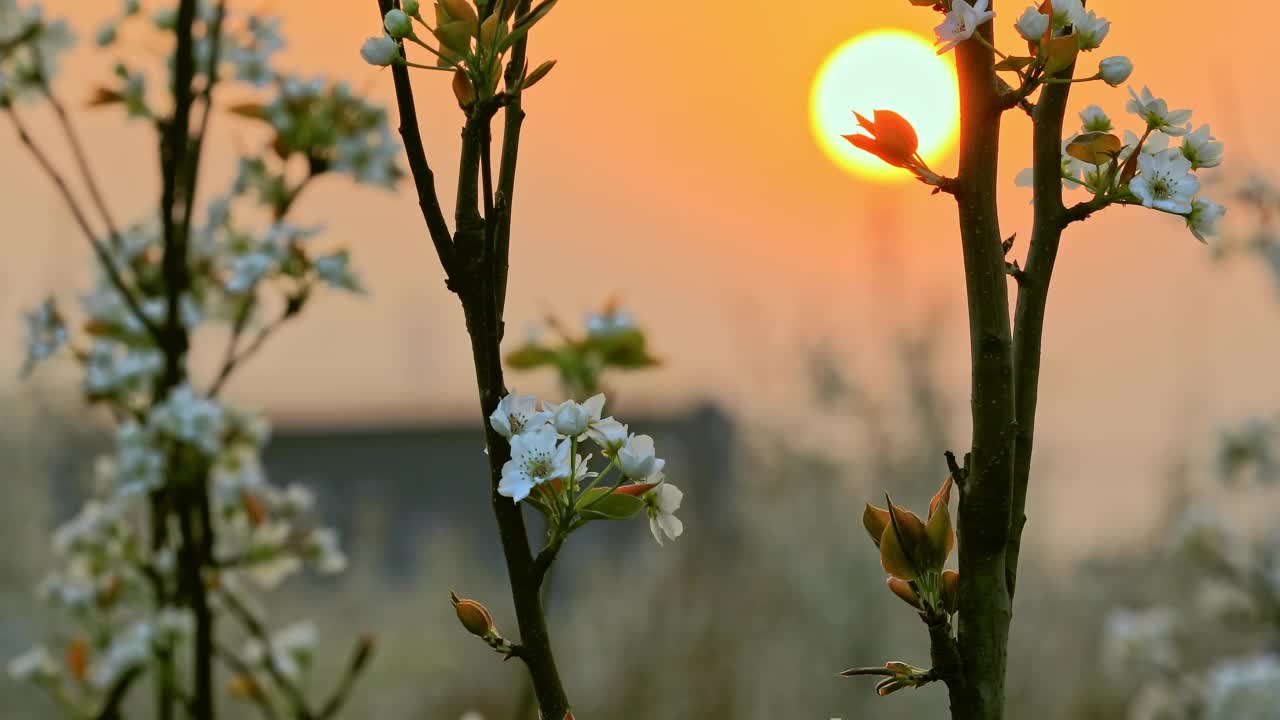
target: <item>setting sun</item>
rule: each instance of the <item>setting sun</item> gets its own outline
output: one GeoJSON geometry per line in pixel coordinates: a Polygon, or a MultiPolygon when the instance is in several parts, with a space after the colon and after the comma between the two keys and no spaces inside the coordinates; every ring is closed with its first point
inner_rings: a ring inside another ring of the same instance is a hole
{"type": "Polygon", "coordinates": [[[892,109],[911,122],[920,137],[919,153],[930,165],[941,159],[954,147],[959,128],[959,102],[954,65],[950,57],[939,57],[927,40],[910,32],[894,29],[879,29],[855,37],[832,52],[815,75],[810,95],[810,119],[815,138],[825,154],[841,167],[862,177],[883,181],[908,180],[912,175],[901,169],[889,166],[874,156],[849,144],[842,136],[854,132],[858,125],[852,111],[869,115],[876,109],[892,109]]]}

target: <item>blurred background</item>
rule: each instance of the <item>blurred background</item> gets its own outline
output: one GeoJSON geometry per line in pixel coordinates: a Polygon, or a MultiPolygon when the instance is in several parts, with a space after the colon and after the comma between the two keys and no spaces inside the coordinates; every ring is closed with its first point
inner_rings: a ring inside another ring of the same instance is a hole
{"type": "MultiPolygon", "coordinates": [[[[895,659],[927,664],[926,638],[913,614],[889,594],[860,522],[862,503],[887,491],[918,508],[946,474],[941,452],[967,445],[968,343],[954,205],[909,183],[869,183],[835,166],[812,140],[807,113],[811,80],[828,52],[862,31],[895,26],[928,36],[935,17],[904,2],[850,3],[679,3],[663,0],[637,8],[613,2],[562,2],[537,35],[530,55],[560,63],[528,99],[507,319],[511,346],[552,314],[567,326],[616,297],[644,329],[660,367],[604,378],[615,412],[655,438],[684,493],[685,537],[658,549],[638,522],[581,533],[569,546],[551,588],[552,626],[568,688],[583,718],[897,718],[942,711],[940,686],[879,700],[866,684],[834,677],[843,668],[895,659]]],[[[1135,77],[1227,141],[1227,160],[1207,189],[1231,209],[1221,245],[1201,247],[1176,218],[1119,208],[1069,230],[1056,274],[1045,346],[1038,445],[1012,642],[1011,718],[1203,717],[1232,683],[1279,681],[1280,577],[1272,419],[1280,408],[1280,336],[1273,192],[1264,186],[1280,153],[1269,141],[1280,99],[1267,54],[1272,32],[1251,3],[1168,0],[1156,14],[1145,3],[1090,3],[1114,22],[1105,50],[1135,58],[1135,77]]],[[[322,182],[300,201],[295,213],[351,249],[369,295],[320,298],[227,388],[229,401],[264,410],[277,427],[265,461],[276,482],[305,481],[318,490],[322,514],[340,530],[353,566],[343,577],[297,583],[273,599],[273,612],[314,616],[335,650],[320,661],[337,668],[352,637],[371,631],[380,649],[346,716],[402,718],[529,718],[521,667],[496,660],[458,628],[446,599],[449,587],[487,602],[502,627],[515,627],[485,485],[470,356],[459,306],[445,286],[409,184],[392,193],[322,182]]],[[[52,290],[69,297],[90,282],[89,249],[10,131],[0,131],[0,189],[5,257],[0,306],[0,423],[0,657],[20,653],[48,623],[33,589],[50,562],[49,533],[78,507],[108,424],[80,407],[74,368],[53,363],[21,382],[21,313],[52,290]]],[[[282,16],[289,45],[278,64],[346,81],[390,105],[390,77],[358,60],[359,43],[379,27],[375,1],[247,3],[282,16]]],[[[126,218],[146,212],[159,196],[153,135],[107,111],[77,115],[112,206],[126,218]]],[[[443,168],[456,156],[460,116],[445,79],[415,75],[429,158],[443,168]]],[[[1012,112],[1005,125],[1003,231],[1030,234],[1030,195],[1012,180],[1030,161],[1030,121],[1012,112]]],[[[111,68],[90,46],[68,57],[58,88],[67,98],[86,98],[111,68]]],[[[209,185],[222,186],[235,172],[238,122],[217,118],[208,152],[209,185]]],[[[5,717],[48,717],[48,700],[0,678],[5,717]]],[[[65,0],[45,3],[84,36],[115,8],[65,0]]],[[[1094,83],[1074,92],[1072,114],[1092,102],[1121,117],[1126,93],[1094,83]]],[[[512,372],[508,385],[549,397],[562,395],[553,372],[512,372]]],[[[197,347],[195,365],[211,373],[219,345],[197,347]]],[[[451,172],[440,172],[441,196],[452,198],[451,172]]],[[[1020,7],[1000,2],[1001,23],[1020,7]]]]}

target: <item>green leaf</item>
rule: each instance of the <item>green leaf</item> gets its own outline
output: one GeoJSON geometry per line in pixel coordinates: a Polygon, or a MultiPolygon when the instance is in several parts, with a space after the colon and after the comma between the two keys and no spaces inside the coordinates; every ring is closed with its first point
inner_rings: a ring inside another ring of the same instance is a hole
{"type": "Polygon", "coordinates": [[[579,510],[579,514],[585,518],[590,519],[621,520],[630,518],[640,512],[644,507],[644,502],[641,498],[625,494],[613,493],[611,488],[594,488],[581,495],[578,503],[578,507],[592,506],[588,509],[579,510]]]}
{"type": "Polygon", "coordinates": [[[1022,56],[1010,56],[995,64],[993,67],[996,71],[1018,71],[1032,64],[1036,59],[1032,57],[1022,56]]]}
{"type": "Polygon", "coordinates": [[[505,52],[526,36],[530,29],[552,9],[558,0],[545,0],[528,13],[516,19],[510,33],[498,44],[497,49],[498,54],[505,52]]]}

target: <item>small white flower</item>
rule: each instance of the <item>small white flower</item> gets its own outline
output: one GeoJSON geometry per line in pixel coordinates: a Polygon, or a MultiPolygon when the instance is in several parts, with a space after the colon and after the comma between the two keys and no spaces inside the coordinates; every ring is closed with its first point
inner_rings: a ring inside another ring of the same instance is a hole
{"type": "Polygon", "coordinates": [[[1131,75],[1133,71],[1133,65],[1131,60],[1124,56],[1114,56],[1103,59],[1099,66],[1099,74],[1106,83],[1113,87],[1117,87],[1125,82],[1131,75]]]}
{"type": "Polygon", "coordinates": [[[195,446],[210,455],[216,455],[222,450],[225,425],[225,415],[222,406],[213,400],[199,396],[189,384],[184,383],[170,391],[164,402],[153,411],[149,421],[151,428],[195,446]]]}
{"type": "Polygon", "coordinates": [[[1082,122],[1082,128],[1084,132],[1109,132],[1113,127],[1111,120],[1105,112],[1097,105],[1090,105],[1083,110],[1079,115],[1082,122]]]}
{"type": "Polygon", "coordinates": [[[156,634],[153,625],[145,620],[132,625],[123,633],[115,638],[105,652],[96,658],[90,671],[90,677],[93,685],[99,689],[108,688],[123,674],[146,663],[152,656],[156,634]]]}
{"type": "Polygon", "coordinates": [[[257,562],[245,569],[246,573],[252,582],[264,590],[270,590],[276,588],[286,579],[301,570],[302,564],[297,556],[281,553],[269,559],[257,562]]]}
{"type": "Polygon", "coordinates": [[[1112,611],[1105,621],[1103,630],[1101,654],[1104,667],[1122,677],[1133,677],[1145,671],[1168,671],[1178,667],[1179,655],[1174,636],[1178,625],[1178,614],[1170,608],[1152,608],[1144,610],[1119,609],[1112,611]]]}
{"type": "Polygon", "coordinates": [[[1054,0],[1053,5],[1053,25],[1056,30],[1064,28],[1069,25],[1074,26],[1084,14],[1084,8],[1081,0],[1054,0]]]}
{"type": "Polygon", "coordinates": [[[647,435],[632,435],[617,452],[617,457],[621,471],[624,476],[633,479],[639,479],[646,478],[662,471],[665,461],[656,457],[653,439],[647,435]]]}
{"type": "Polygon", "coordinates": [[[1111,24],[1109,20],[1099,17],[1091,10],[1085,13],[1081,13],[1073,23],[1074,34],[1079,38],[1080,50],[1089,51],[1100,47],[1109,32],[1111,24]]]}
{"type": "Polygon", "coordinates": [[[663,536],[673,541],[683,533],[683,522],[673,514],[679,509],[684,493],[670,483],[660,482],[656,487],[643,496],[650,523],[651,532],[659,545],[663,544],[663,536]]]}
{"type": "Polygon", "coordinates": [[[47,648],[42,645],[36,645],[10,661],[7,667],[7,672],[12,679],[19,682],[46,681],[56,678],[61,669],[47,648]]]}
{"type": "Polygon", "coordinates": [[[581,439],[595,423],[600,422],[605,400],[604,394],[598,394],[579,404],[571,399],[559,404],[543,403],[543,411],[550,413],[550,421],[560,435],[581,439]]]}
{"type": "Polygon", "coordinates": [[[1176,150],[1167,150],[1155,155],[1143,153],[1138,157],[1139,174],[1130,183],[1130,189],[1146,207],[1184,215],[1192,212],[1192,199],[1201,187],[1199,181],[1191,172],[1191,163],[1176,150]]]}
{"type": "Polygon", "coordinates": [[[347,290],[360,293],[365,291],[357,275],[351,269],[349,263],[349,251],[344,250],[315,258],[314,265],[317,275],[321,281],[333,288],[347,290]]]}
{"type": "Polygon", "coordinates": [[[1190,119],[1192,111],[1188,109],[1178,110],[1170,110],[1164,99],[1154,97],[1148,88],[1144,87],[1140,95],[1130,88],[1131,101],[1127,105],[1127,109],[1141,118],[1146,122],[1148,129],[1161,131],[1172,136],[1183,136],[1187,131],[1185,125],[1190,119]]]}
{"type": "Polygon", "coordinates": [[[330,528],[318,528],[309,533],[304,551],[314,560],[317,569],[322,573],[331,575],[341,573],[346,569],[348,562],[345,554],[341,549],[336,531],[330,528]]]}
{"type": "Polygon", "coordinates": [[[595,423],[587,430],[589,438],[608,454],[616,452],[627,442],[628,434],[627,426],[622,424],[612,417],[608,417],[595,423]]]}
{"type": "Polygon", "coordinates": [[[1218,167],[1222,163],[1224,154],[1224,144],[1212,137],[1209,125],[1204,125],[1196,130],[1191,132],[1184,136],[1180,149],[1182,155],[1190,161],[1193,169],[1218,167]]]}
{"type": "Polygon", "coordinates": [[[988,10],[990,0],[976,0],[972,5],[965,0],[954,0],[950,11],[943,22],[935,28],[939,54],[944,54],[963,42],[971,38],[976,30],[995,16],[994,12],[988,10]]]}
{"type": "Polygon", "coordinates": [[[568,441],[561,442],[554,428],[544,425],[535,430],[515,435],[511,440],[511,459],[504,464],[498,489],[499,494],[518,502],[526,498],[534,487],[550,480],[569,477],[571,472],[570,461],[570,445],[568,441]]]}
{"type": "Polygon", "coordinates": [[[1028,42],[1039,42],[1048,30],[1051,19],[1048,15],[1042,14],[1035,6],[1026,8],[1015,25],[1016,30],[1028,42]]]}
{"type": "Polygon", "coordinates": [[[48,298],[35,310],[26,313],[27,333],[27,355],[23,370],[24,374],[29,372],[38,363],[50,357],[68,341],[68,332],[58,311],[54,299],[48,298]]]}
{"type": "Polygon", "coordinates": [[[1206,720],[1271,720],[1280,706],[1280,660],[1273,656],[1265,655],[1249,659],[1227,662],[1214,669],[1209,678],[1206,720]]]}
{"type": "Polygon", "coordinates": [[[361,47],[360,53],[363,59],[368,63],[375,66],[387,66],[403,62],[398,45],[392,37],[384,36],[368,38],[361,47]]]}
{"type": "Polygon", "coordinates": [[[539,429],[547,423],[551,416],[549,412],[537,410],[538,399],[532,395],[522,395],[512,392],[501,400],[498,406],[490,417],[490,423],[494,430],[509,439],[526,432],[539,429]]]}
{"type": "Polygon", "coordinates": [[[235,256],[230,263],[230,275],[224,283],[224,287],[227,292],[233,294],[244,294],[252,290],[262,278],[270,272],[275,262],[274,254],[258,251],[235,256]]]}
{"type": "Polygon", "coordinates": [[[314,623],[310,621],[302,621],[288,626],[271,635],[269,651],[260,641],[252,640],[247,643],[243,652],[244,660],[251,665],[265,666],[268,661],[281,673],[291,679],[299,678],[312,656],[318,640],[318,634],[314,623]]]}
{"type": "Polygon", "coordinates": [[[384,18],[384,27],[389,35],[393,38],[403,38],[410,37],[414,35],[412,23],[408,14],[403,10],[396,8],[387,12],[384,18]]]}
{"type": "Polygon", "coordinates": [[[591,313],[586,316],[585,325],[589,337],[607,337],[629,332],[635,329],[634,318],[627,311],[612,309],[602,313],[591,313]]]}
{"type": "Polygon", "coordinates": [[[1187,226],[1198,240],[1207,243],[1207,238],[1217,235],[1218,224],[1227,211],[1225,207],[1209,199],[1197,197],[1192,202],[1192,209],[1186,217],[1187,226]]]}

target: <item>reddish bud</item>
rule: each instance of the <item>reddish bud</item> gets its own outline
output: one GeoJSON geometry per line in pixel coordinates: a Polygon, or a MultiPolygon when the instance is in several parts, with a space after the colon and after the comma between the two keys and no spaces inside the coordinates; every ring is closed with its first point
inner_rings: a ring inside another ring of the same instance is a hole
{"type": "Polygon", "coordinates": [[[461,598],[451,591],[451,601],[457,614],[458,619],[466,630],[477,637],[486,638],[493,634],[496,629],[490,613],[482,604],[473,600],[461,598]]]}
{"type": "Polygon", "coordinates": [[[89,661],[88,647],[84,639],[76,638],[69,643],[66,649],[65,659],[68,670],[72,677],[82,683],[86,680],[89,661]]]}

